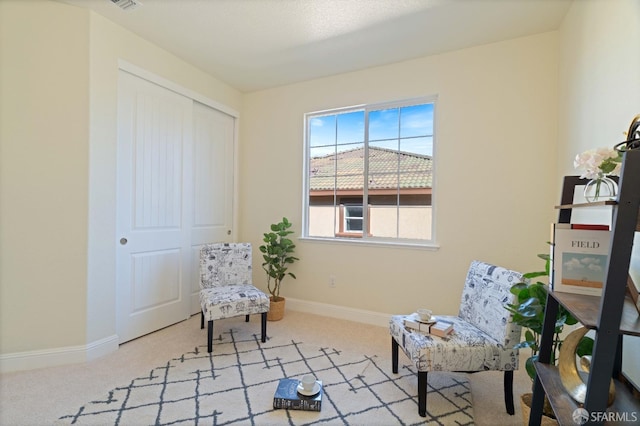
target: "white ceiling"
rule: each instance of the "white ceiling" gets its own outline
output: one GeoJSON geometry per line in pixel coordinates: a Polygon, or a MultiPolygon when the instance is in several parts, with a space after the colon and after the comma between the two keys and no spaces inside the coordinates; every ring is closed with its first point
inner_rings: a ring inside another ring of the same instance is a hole
{"type": "Polygon", "coordinates": [[[123,11],[109,0],[59,0],[66,3],[88,8],[161,47],[243,92],[248,92],[469,47],[554,30],[559,27],[572,0],[141,0],[142,4],[133,10],[123,11]]]}

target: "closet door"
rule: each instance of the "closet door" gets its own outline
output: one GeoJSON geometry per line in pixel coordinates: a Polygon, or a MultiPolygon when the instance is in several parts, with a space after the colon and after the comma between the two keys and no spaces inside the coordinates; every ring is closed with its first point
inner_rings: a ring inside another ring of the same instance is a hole
{"type": "Polygon", "coordinates": [[[192,188],[192,158],[193,100],[124,71],[120,71],[118,102],[117,219],[116,287],[117,291],[117,330],[121,343],[178,322],[188,318],[190,306],[191,242],[193,193],[192,188]]]}
{"type": "Polygon", "coordinates": [[[194,195],[193,206],[193,217],[190,237],[192,246],[191,257],[192,272],[191,287],[191,313],[200,313],[199,292],[199,252],[203,244],[214,242],[230,242],[232,238],[233,189],[235,124],[235,118],[220,111],[195,101],[193,111],[193,191],[194,195]]]}

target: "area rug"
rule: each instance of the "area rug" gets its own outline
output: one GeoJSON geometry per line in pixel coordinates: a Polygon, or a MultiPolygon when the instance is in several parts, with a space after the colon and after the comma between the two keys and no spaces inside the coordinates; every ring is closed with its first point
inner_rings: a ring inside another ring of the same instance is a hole
{"type": "Polygon", "coordinates": [[[195,348],[105,393],[104,397],[89,402],[57,420],[55,424],[110,425],[371,425],[413,425],[429,423],[444,425],[473,425],[473,415],[470,386],[465,374],[432,372],[428,376],[427,418],[420,417],[417,412],[417,374],[406,358],[398,374],[392,374],[390,356],[357,353],[357,349],[343,350],[331,347],[320,347],[310,342],[303,342],[280,336],[261,343],[258,336],[231,329],[214,339],[213,354],[207,354],[205,346],[195,348]],[[321,412],[273,409],[273,396],[280,378],[298,378],[311,372],[324,383],[321,412]]]}

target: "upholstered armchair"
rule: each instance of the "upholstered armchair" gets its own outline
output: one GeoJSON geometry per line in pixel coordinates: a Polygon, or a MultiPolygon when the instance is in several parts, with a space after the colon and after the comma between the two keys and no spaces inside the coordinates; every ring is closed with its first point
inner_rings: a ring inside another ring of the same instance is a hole
{"type": "MultiPolygon", "coordinates": [[[[417,373],[418,379],[418,410],[420,416],[426,416],[427,376],[428,371],[473,372],[492,370],[504,371],[504,394],[506,410],[510,414],[514,414],[513,389],[513,371],[519,368],[518,350],[513,348],[520,340],[521,327],[511,322],[510,314],[503,306],[514,301],[514,296],[510,291],[511,286],[521,280],[521,274],[504,268],[473,260],[468,271],[457,316],[436,315],[437,319],[453,322],[453,332],[444,338],[407,329],[404,325],[404,315],[393,315],[389,321],[392,347],[392,372],[398,373],[398,348],[402,348],[417,373]]],[[[428,301],[423,304],[428,306],[428,301]]]]}
{"type": "Polygon", "coordinates": [[[269,298],[266,294],[252,285],[252,255],[250,243],[226,243],[222,244],[209,244],[202,247],[200,253],[200,282],[201,326],[203,330],[205,319],[208,323],[208,353],[212,352],[213,326],[213,321],[242,315],[246,315],[246,322],[249,322],[250,314],[261,314],[261,342],[266,342],[267,313],[270,307],[269,298]]]}

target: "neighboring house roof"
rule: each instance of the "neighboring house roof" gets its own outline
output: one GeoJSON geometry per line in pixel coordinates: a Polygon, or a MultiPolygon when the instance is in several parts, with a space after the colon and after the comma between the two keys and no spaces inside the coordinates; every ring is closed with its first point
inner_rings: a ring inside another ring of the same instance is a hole
{"type": "MultiPolygon", "coordinates": [[[[424,155],[386,149],[369,147],[369,189],[399,189],[432,188],[432,172],[433,162],[432,157],[424,155]]],[[[310,191],[339,190],[363,189],[364,147],[322,157],[310,158],[310,191]],[[337,168],[337,173],[333,173],[337,168]]]]}

